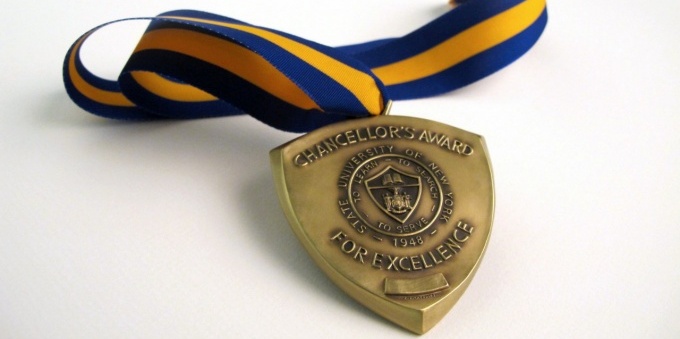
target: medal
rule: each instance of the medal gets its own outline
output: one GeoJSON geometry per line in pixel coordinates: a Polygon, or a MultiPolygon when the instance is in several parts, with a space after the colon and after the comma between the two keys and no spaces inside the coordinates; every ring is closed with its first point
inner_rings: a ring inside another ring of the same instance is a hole
{"type": "Polygon", "coordinates": [[[475,273],[489,238],[493,213],[493,193],[492,176],[483,139],[471,133],[432,121],[403,117],[381,117],[355,120],[324,127],[271,151],[271,160],[281,204],[295,233],[313,259],[334,283],[355,299],[382,316],[416,333],[424,333],[437,323],[461,296],[475,273]]]}
{"type": "Polygon", "coordinates": [[[279,199],[295,235],[322,271],[342,290],[369,309],[415,333],[425,333],[444,317],[465,291],[479,265],[490,236],[494,205],[493,178],[483,137],[436,121],[387,115],[392,100],[430,96],[450,91],[493,73],[523,55],[539,37],[547,21],[545,0],[469,0],[427,25],[403,37],[333,48],[277,31],[204,12],[179,10],[153,17],[117,81],[103,80],[85,69],[78,54],[84,41],[104,24],[89,31],[74,43],[64,61],[64,81],[68,93],[81,108],[110,119],[141,120],[165,118],[202,118],[247,113],[272,126],[283,130],[309,133],[271,151],[270,156],[279,199]]]}

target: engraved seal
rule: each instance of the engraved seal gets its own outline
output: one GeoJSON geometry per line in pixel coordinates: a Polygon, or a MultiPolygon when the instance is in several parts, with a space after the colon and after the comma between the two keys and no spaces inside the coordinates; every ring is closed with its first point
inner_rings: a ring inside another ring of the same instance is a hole
{"type": "Polygon", "coordinates": [[[444,186],[449,184],[444,176],[435,174],[438,166],[431,162],[427,162],[423,154],[410,149],[400,150],[391,145],[378,148],[385,152],[370,152],[372,155],[357,154],[353,159],[358,158],[362,161],[347,163],[352,165],[351,173],[341,178],[341,186],[352,211],[367,228],[380,235],[408,239],[415,246],[423,243],[423,237],[413,238],[433,227],[444,205],[444,186]]]}

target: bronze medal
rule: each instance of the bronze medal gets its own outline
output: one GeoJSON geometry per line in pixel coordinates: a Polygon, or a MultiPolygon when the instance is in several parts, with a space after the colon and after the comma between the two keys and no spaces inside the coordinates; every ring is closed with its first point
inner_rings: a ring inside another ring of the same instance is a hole
{"type": "Polygon", "coordinates": [[[382,116],[376,118],[358,119],[323,127],[277,148],[270,153],[274,176],[281,204],[293,231],[317,264],[334,283],[359,302],[380,315],[413,332],[423,334],[438,323],[459,299],[469,284],[480,262],[490,235],[494,205],[492,173],[484,141],[481,136],[433,121],[407,117],[382,116]]]}

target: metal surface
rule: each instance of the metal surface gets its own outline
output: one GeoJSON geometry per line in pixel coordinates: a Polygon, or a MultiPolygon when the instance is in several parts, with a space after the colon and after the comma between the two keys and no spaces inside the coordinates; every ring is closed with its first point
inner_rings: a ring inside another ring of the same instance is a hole
{"type": "Polygon", "coordinates": [[[359,302],[382,316],[415,333],[425,333],[443,318],[467,288],[480,262],[490,235],[494,205],[492,172],[482,137],[441,123],[408,117],[383,116],[374,118],[352,120],[319,129],[271,151],[271,162],[281,204],[295,234],[315,261],[334,283],[359,302]]]}

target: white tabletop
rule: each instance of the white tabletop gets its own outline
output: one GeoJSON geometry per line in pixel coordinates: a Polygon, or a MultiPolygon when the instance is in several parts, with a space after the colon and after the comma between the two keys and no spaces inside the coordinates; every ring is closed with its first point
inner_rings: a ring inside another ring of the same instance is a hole
{"type": "MultiPolygon", "coordinates": [[[[102,1],[46,0],[35,4],[11,0],[3,4],[0,25],[0,290],[0,338],[232,338],[243,337],[348,338],[414,338],[411,334],[384,320],[343,294],[312,262],[290,230],[278,204],[269,168],[268,151],[297,135],[276,131],[248,117],[178,122],[124,123],[94,117],[71,103],[62,86],[61,65],[67,49],[80,34],[102,22],[131,16],[151,16],[170,9],[189,8],[209,11],[289,32],[333,46],[405,34],[446,11],[445,1],[288,0],[167,1],[102,1]]],[[[679,1],[602,0],[576,4],[565,1],[549,1],[549,26],[538,44],[517,62],[490,77],[458,91],[432,98],[394,103],[392,114],[422,117],[444,122],[485,136],[493,163],[497,198],[494,231],[482,265],[464,297],[426,338],[642,338],[678,338],[680,333],[680,47],[679,1]]],[[[117,25],[96,36],[85,48],[86,63],[99,74],[114,78],[143,28],[143,23],[117,25]]]]}

